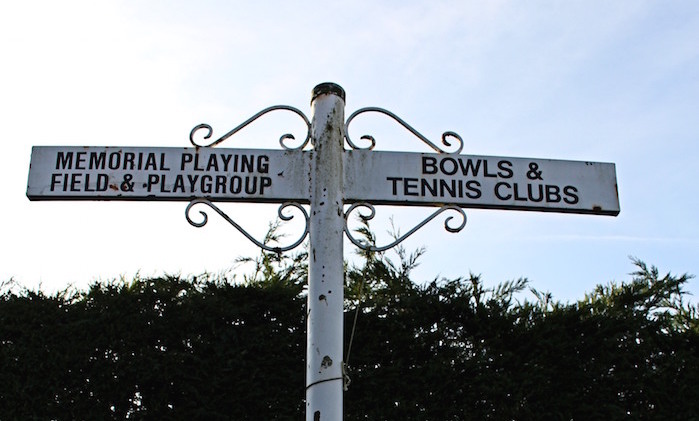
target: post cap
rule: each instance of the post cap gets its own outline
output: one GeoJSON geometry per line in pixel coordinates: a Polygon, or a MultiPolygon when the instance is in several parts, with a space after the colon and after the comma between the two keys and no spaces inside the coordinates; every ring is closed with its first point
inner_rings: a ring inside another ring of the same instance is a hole
{"type": "Polygon", "coordinates": [[[333,94],[339,96],[345,102],[345,92],[343,88],[337,84],[330,82],[326,82],[318,85],[313,89],[312,94],[312,98],[311,103],[319,96],[325,94],[333,94]]]}

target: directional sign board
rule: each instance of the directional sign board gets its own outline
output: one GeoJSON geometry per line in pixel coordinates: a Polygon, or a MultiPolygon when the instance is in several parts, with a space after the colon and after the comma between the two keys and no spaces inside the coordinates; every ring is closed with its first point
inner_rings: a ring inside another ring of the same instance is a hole
{"type": "Polygon", "coordinates": [[[557,160],[445,154],[429,154],[352,150],[344,153],[344,185],[346,202],[369,202],[373,204],[419,205],[453,204],[466,208],[503,209],[610,215],[617,215],[620,210],[614,164],[557,160]]]}
{"type": "MultiPolygon", "coordinates": [[[[311,151],[207,148],[105,147],[33,147],[27,194],[31,200],[143,200],[186,201],[201,197],[216,201],[259,202],[309,202],[311,151]]],[[[523,210],[613,215],[620,213],[614,164],[556,160],[444,154],[428,154],[363,150],[343,151],[343,178],[345,203],[368,202],[375,204],[430,206],[452,204],[467,208],[523,210]]]]}
{"type": "Polygon", "coordinates": [[[306,155],[302,151],[208,148],[104,147],[33,147],[27,192],[30,200],[147,200],[188,201],[200,196],[219,201],[278,202],[293,201],[308,201],[309,182],[307,176],[309,164],[305,163],[306,155]]]}

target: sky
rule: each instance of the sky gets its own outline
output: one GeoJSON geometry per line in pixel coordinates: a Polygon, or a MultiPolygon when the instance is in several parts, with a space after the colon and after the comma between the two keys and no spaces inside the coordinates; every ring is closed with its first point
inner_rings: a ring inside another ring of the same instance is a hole
{"type": "MultiPolygon", "coordinates": [[[[0,116],[3,150],[0,154],[0,239],[0,283],[11,279],[24,286],[49,291],[86,287],[93,281],[170,274],[227,273],[239,277],[251,268],[235,268],[235,258],[258,255],[255,246],[214,214],[202,229],[186,223],[184,202],[30,202],[25,195],[32,145],[189,147],[189,130],[201,123],[210,123],[216,135],[225,133],[265,107],[281,104],[296,107],[310,117],[311,90],[321,82],[335,82],[346,90],[346,114],[372,105],[390,110],[436,143],[444,131],[455,131],[465,140],[462,154],[542,158],[616,163],[621,213],[617,217],[494,210],[466,209],[468,224],[459,234],[447,233],[439,217],[402,243],[406,250],[427,248],[411,278],[420,283],[480,274],[487,287],[526,276],[532,287],[564,302],[580,299],[597,285],[631,280],[632,256],[665,272],[699,274],[699,169],[695,163],[699,152],[699,3],[692,1],[452,1],[254,2],[232,1],[26,1],[0,4],[0,116]]],[[[278,137],[289,132],[302,139],[306,129],[297,117],[281,111],[266,115],[221,145],[227,148],[279,149],[278,137]]],[[[365,116],[379,151],[433,152],[386,116],[365,116]]],[[[220,207],[258,239],[263,237],[279,206],[267,204],[224,204],[220,207]]],[[[431,214],[433,209],[378,206],[372,227],[385,244],[391,220],[404,233],[431,214]]],[[[356,260],[356,248],[345,241],[345,259],[356,260]]],[[[699,296],[699,281],[693,278],[685,289],[699,296]]]]}

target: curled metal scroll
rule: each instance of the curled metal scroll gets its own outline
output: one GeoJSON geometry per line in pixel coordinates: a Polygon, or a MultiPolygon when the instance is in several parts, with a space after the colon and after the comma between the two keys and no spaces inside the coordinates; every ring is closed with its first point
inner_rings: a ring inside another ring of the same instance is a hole
{"type": "Polygon", "coordinates": [[[366,221],[373,219],[375,215],[375,209],[373,205],[365,202],[359,202],[350,206],[344,216],[345,222],[345,233],[350,241],[362,250],[377,252],[381,252],[390,249],[397,245],[442,213],[449,210],[455,211],[462,216],[462,221],[459,226],[454,227],[450,226],[450,221],[455,217],[451,216],[445,219],[444,226],[448,232],[455,233],[461,231],[465,226],[467,221],[467,217],[464,211],[459,207],[455,205],[444,205],[405,234],[386,246],[376,246],[369,244],[365,241],[356,239],[351,233],[348,226],[348,222],[349,216],[356,208],[361,207],[369,209],[370,213],[364,216],[359,210],[359,217],[366,221]]]}
{"type": "Polygon", "coordinates": [[[195,227],[203,227],[208,221],[208,215],[203,211],[199,211],[203,218],[203,221],[199,222],[194,221],[190,216],[190,212],[193,206],[200,204],[204,204],[210,207],[252,242],[259,247],[267,251],[279,253],[291,250],[301,244],[309,233],[309,217],[307,212],[300,204],[292,202],[286,202],[280,205],[278,212],[278,217],[284,221],[288,221],[292,219],[294,215],[288,215],[284,214],[284,210],[289,207],[293,207],[301,211],[305,220],[305,228],[300,238],[291,245],[280,247],[271,247],[257,240],[253,237],[219,208],[207,199],[199,198],[191,201],[188,205],[185,211],[185,215],[188,222],[195,227]]]}
{"type": "Polygon", "coordinates": [[[362,136],[361,139],[368,140],[372,143],[367,147],[361,147],[355,144],[350,138],[348,128],[352,120],[361,113],[370,112],[379,112],[392,118],[438,153],[458,154],[462,151],[464,144],[463,140],[460,135],[452,131],[447,131],[442,134],[442,144],[449,148],[453,144],[446,138],[451,137],[456,139],[458,143],[458,148],[454,151],[450,152],[436,145],[392,112],[378,107],[366,107],[358,110],[350,115],[345,124],[345,136],[348,143],[353,149],[367,149],[372,150],[375,146],[376,142],[373,136],[369,135],[362,136]]]}
{"type": "Polygon", "coordinates": [[[280,137],[279,142],[282,147],[287,150],[301,150],[307,145],[310,140],[311,134],[311,124],[307,117],[298,109],[294,107],[285,105],[276,105],[264,109],[257,113],[241,124],[222,136],[218,139],[208,144],[198,144],[194,139],[196,132],[203,129],[208,132],[202,138],[207,139],[211,138],[213,131],[212,127],[207,124],[200,124],[194,127],[190,133],[190,142],[196,147],[212,147],[217,145],[224,141],[263,115],[272,111],[279,110],[286,110],[294,112],[302,118],[307,127],[307,134],[305,140],[300,146],[294,147],[289,147],[284,143],[288,139],[296,140],[292,134],[285,134],[280,137]]]}

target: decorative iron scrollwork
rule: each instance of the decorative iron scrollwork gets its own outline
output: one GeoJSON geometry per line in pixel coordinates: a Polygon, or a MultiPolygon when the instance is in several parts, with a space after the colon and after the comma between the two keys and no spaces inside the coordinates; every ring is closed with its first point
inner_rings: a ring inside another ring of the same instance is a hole
{"type": "Polygon", "coordinates": [[[309,143],[311,135],[311,124],[307,117],[298,109],[294,107],[285,105],[276,105],[264,109],[257,113],[241,124],[222,136],[218,139],[208,144],[198,144],[194,139],[195,133],[203,129],[208,132],[202,138],[207,139],[211,138],[213,131],[212,127],[207,124],[200,124],[194,127],[190,133],[190,141],[194,147],[213,147],[221,143],[263,115],[276,110],[285,110],[293,112],[300,116],[303,120],[307,127],[307,134],[305,140],[300,146],[294,147],[290,147],[285,144],[286,139],[296,140],[292,134],[285,134],[280,137],[279,142],[282,148],[288,150],[301,150],[309,143]]]}
{"type": "Polygon", "coordinates": [[[188,222],[195,227],[203,227],[208,221],[208,215],[203,211],[199,211],[203,218],[201,222],[194,221],[190,216],[190,212],[193,207],[198,204],[203,204],[208,206],[215,211],[253,243],[264,250],[277,253],[288,251],[295,248],[303,242],[309,232],[309,217],[307,212],[300,204],[292,202],[286,202],[280,205],[278,212],[278,216],[281,220],[286,221],[292,220],[294,216],[285,214],[284,210],[289,207],[293,207],[299,210],[303,215],[305,223],[304,231],[299,239],[288,246],[276,247],[269,246],[257,240],[219,208],[207,199],[202,198],[198,198],[191,201],[188,205],[185,211],[185,215],[188,222]]]}
{"type": "Polygon", "coordinates": [[[445,229],[449,232],[454,233],[461,231],[465,226],[467,221],[467,217],[463,209],[455,205],[444,205],[405,234],[401,236],[391,243],[384,246],[374,246],[356,238],[351,233],[348,224],[349,215],[357,208],[360,207],[369,209],[370,213],[365,215],[358,211],[359,216],[362,220],[367,221],[373,219],[375,215],[375,208],[372,204],[364,202],[359,202],[350,206],[344,215],[345,223],[345,233],[350,241],[362,250],[377,252],[381,252],[389,249],[397,245],[442,213],[451,210],[457,212],[462,218],[462,222],[456,227],[451,226],[450,223],[454,217],[450,216],[445,220],[444,225],[445,229]]]}
{"type": "Polygon", "coordinates": [[[442,134],[442,144],[449,148],[452,144],[447,137],[452,137],[456,139],[458,143],[458,148],[454,151],[450,152],[436,145],[395,114],[382,108],[376,107],[366,107],[358,110],[350,115],[345,124],[345,138],[352,149],[367,149],[372,150],[375,146],[376,142],[373,136],[369,135],[361,136],[361,139],[370,141],[369,147],[361,147],[355,144],[350,138],[348,128],[352,120],[360,114],[367,112],[377,112],[388,116],[392,118],[438,153],[453,154],[458,154],[462,151],[464,144],[463,140],[460,135],[452,131],[447,131],[442,134]]]}

